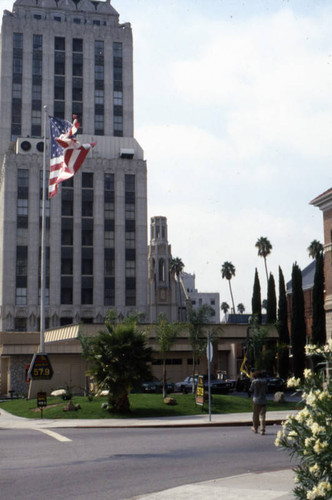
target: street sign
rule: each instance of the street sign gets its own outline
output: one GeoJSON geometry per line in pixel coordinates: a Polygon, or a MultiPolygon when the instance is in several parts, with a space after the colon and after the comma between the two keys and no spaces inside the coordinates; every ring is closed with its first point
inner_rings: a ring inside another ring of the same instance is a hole
{"type": "Polygon", "coordinates": [[[41,408],[43,408],[47,406],[47,393],[45,392],[38,392],[37,395],[37,406],[41,408]]]}
{"type": "Polygon", "coordinates": [[[34,354],[32,362],[30,366],[29,375],[32,380],[50,380],[53,375],[53,370],[47,354],[34,354]]]}
{"type": "Polygon", "coordinates": [[[208,342],[206,350],[206,353],[208,361],[211,362],[213,358],[213,346],[211,342],[208,342]]]}

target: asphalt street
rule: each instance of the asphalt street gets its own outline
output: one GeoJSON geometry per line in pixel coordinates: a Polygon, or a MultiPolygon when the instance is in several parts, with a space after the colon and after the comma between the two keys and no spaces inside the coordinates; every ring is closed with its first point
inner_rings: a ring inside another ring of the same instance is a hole
{"type": "Polygon", "coordinates": [[[289,457],[273,445],[279,426],[270,425],[265,436],[254,435],[248,427],[213,427],[151,428],[92,428],[22,429],[0,429],[1,447],[0,482],[1,499],[23,499],[27,500],[46,497],[50,500],[69,498],[84,500],[93,498],[97,500],[107,499],[114,500],[128,499],[182,485],[253,472],[257,473],[288,469],[292,466],[289,457]]]}

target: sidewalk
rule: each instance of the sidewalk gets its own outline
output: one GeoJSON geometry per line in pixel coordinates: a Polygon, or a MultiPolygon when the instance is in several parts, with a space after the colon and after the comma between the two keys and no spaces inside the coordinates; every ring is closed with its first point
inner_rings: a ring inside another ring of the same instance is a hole
{"type": "MultiPolygon", "coordinates": [[[[198,483],[189,484],[145,495],[135,497],[127,500],[199,500],[206,499],[213,500],[223,498],[223,500],[289,500],[293,498],[291,492],[294,486],[294,471],[288,470],[258,473],[250,473],[198,483]]],[[[35,430],[48,429],[83,428],[121,428],[140,427],[144,428],[169,427],[228,426],[251,426],[252,413],[242,413],[218,415],[211,415],[211,422],[208,415],[197,415],[186,417],[131,419],[85,420],[81,419],[69,420],[28,419],[14,416],[0,408],[0,429],[31,429],[35,430]]],[[[267,425],[280,424],[290,414],[296,414],[296,411],[270,411],[267,415],[267,425]]]]}

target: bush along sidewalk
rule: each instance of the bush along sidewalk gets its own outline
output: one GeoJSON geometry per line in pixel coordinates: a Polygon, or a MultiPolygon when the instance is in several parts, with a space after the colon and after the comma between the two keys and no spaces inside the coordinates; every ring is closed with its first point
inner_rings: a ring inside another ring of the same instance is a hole
{"type": "Polygon", "coordinates": [[[293,491],[296,498],[310,500],[314,499],[321,500],[332,499],[332,383],[329,372],[332,368],[332,338],[326,345],[320,347],[312,345],[306,346],[307,355],[314,357],[315,364],[319,369],[316,373],[308,369],[304,370],[303,380],[294,378],[289,379],[287,385],[301,391],[305,404],[304,409],[298,412],[296,416],[289,416],[278,433],[275,444],[286,449],[293,456],[297,458],[299,464],[295,469],[295,487],[293,491]]]}

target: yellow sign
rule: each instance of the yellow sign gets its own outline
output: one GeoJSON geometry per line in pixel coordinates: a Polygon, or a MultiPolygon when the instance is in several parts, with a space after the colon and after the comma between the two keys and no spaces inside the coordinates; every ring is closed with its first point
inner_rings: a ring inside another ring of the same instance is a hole
{"type": "Polygon", "coordinates": [[[204,385],[203,376],[201,375],[199,375],[198,380],[198,382],[196,390],[196,404],[199,405],[203,406],[204,402],[204,385]]]}

